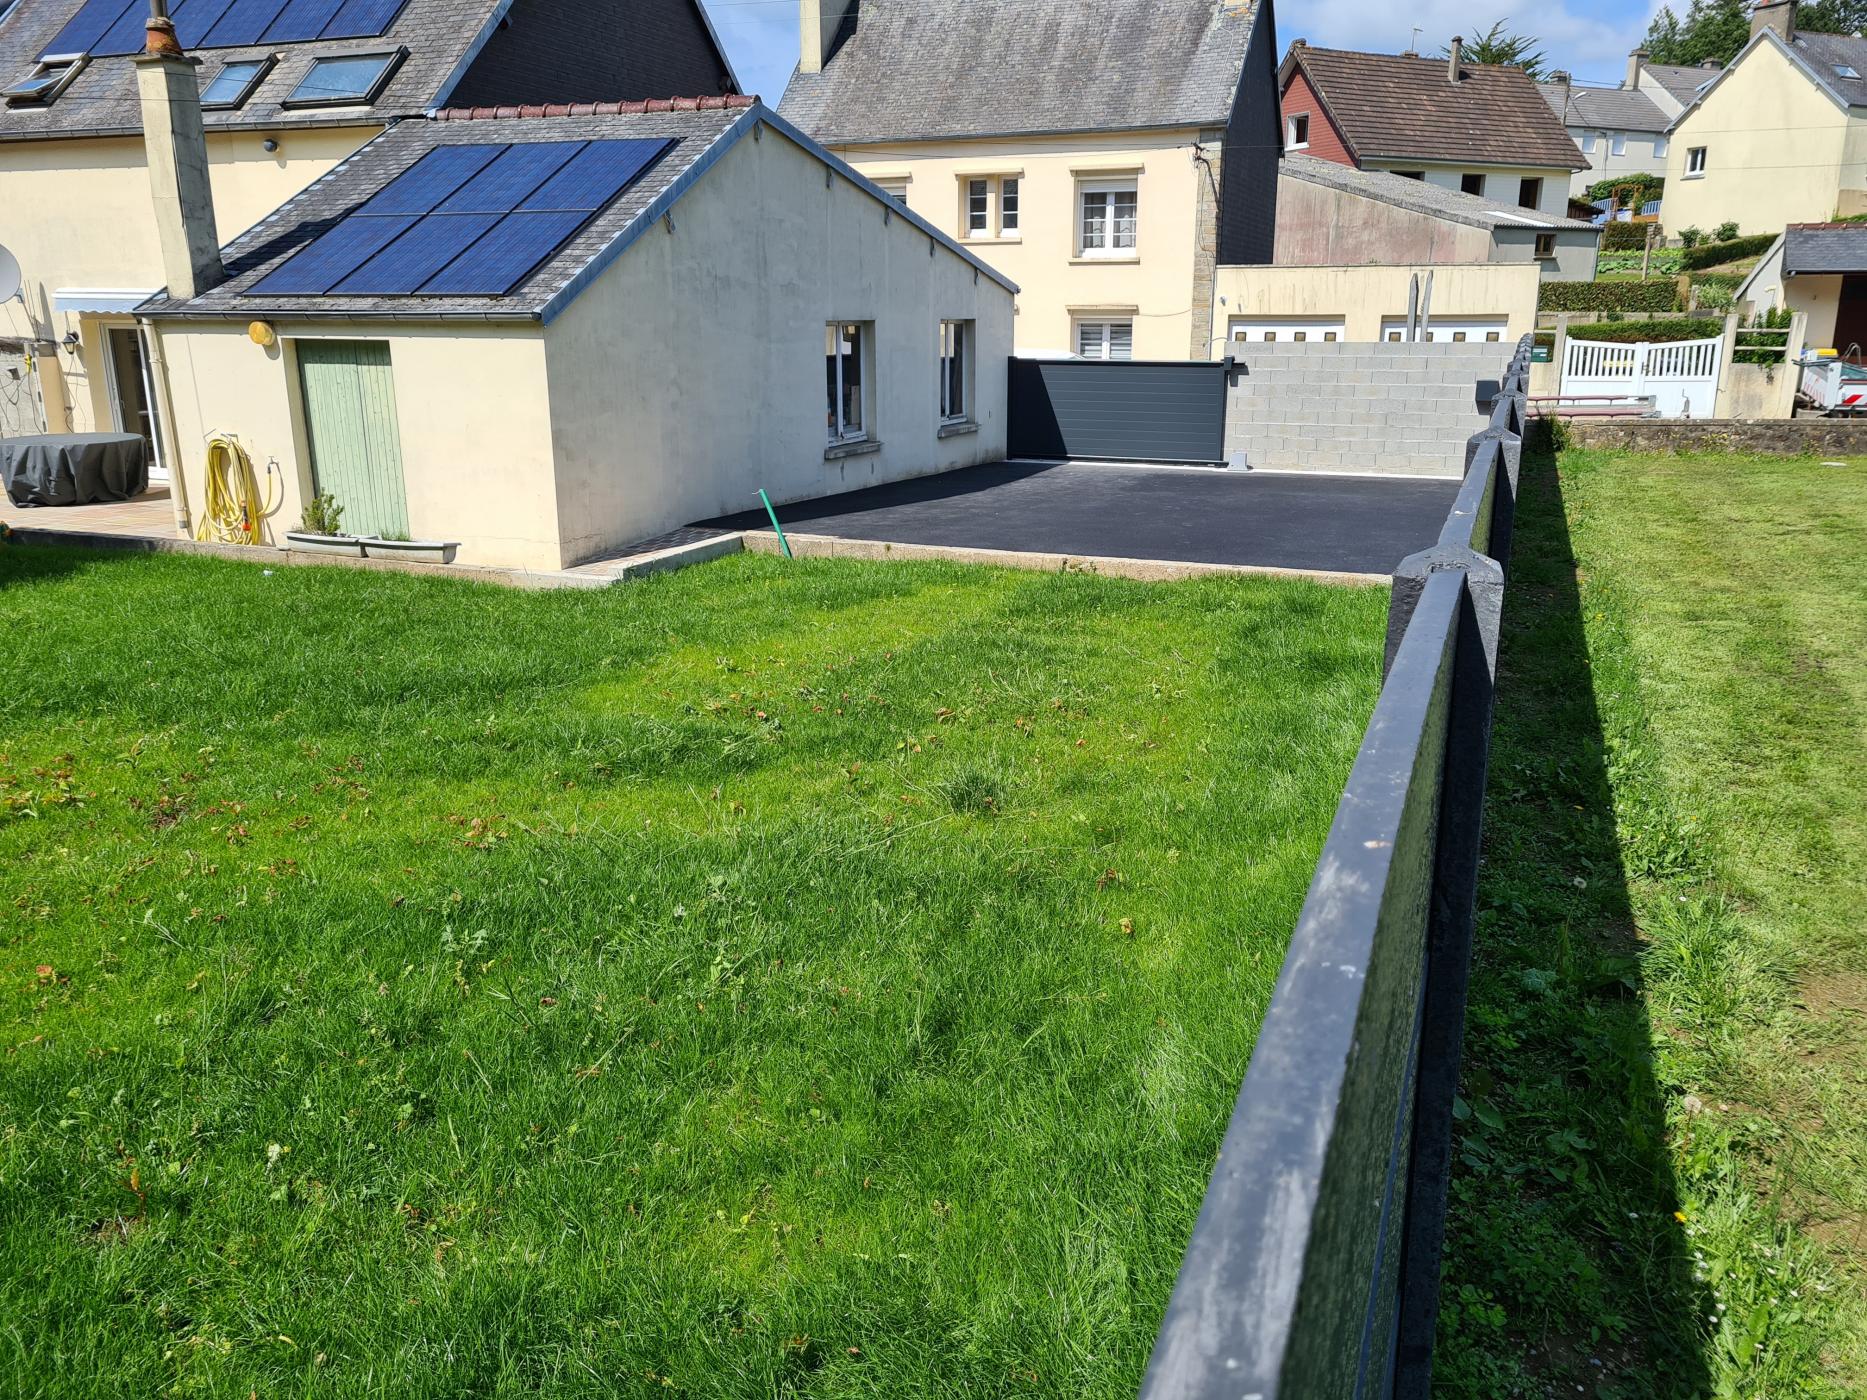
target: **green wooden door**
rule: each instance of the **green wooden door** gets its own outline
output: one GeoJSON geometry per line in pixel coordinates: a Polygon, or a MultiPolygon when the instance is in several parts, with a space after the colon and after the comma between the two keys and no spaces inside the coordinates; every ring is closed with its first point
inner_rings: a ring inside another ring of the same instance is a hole
{"type": "Polygon", "coordinates": [[[332,495],[343,511],[341,526],[346,533],[408,538],[408,516],[389,348],[385,341],[298,340],[296,344],[303,395],[304,415],[316,491],[332,495]]]}

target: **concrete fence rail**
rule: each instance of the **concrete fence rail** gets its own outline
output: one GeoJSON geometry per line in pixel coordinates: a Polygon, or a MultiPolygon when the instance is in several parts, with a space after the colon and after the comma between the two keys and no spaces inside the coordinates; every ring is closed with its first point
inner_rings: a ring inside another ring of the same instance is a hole
{"type": "Polygon", "coordinates": [[[1451,1146],[1452,1108],[1462,1041],[1499,631],[1521,456],[1531,344],[1526,337],[1505,370],[1488,424],[1465,443],[1465,480],[1436,546],[1403,562],[1393,581],[1385,683],[1338,809],[1266,1016],[1143,1385],[1142,1400],[1308,1400],[1313,1397],[1428,1395],[1451,1146]]]}

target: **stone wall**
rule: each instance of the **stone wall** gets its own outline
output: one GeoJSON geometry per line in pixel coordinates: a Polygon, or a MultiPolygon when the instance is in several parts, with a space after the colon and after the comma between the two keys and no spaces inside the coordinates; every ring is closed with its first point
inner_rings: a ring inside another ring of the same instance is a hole
{"type": "Polygon", "coordinates": [[[1790,420],[1728,420],[1716,419],[1681,421],[1644,419],[1596,420],[1572,420],[1568,427],[1570,444],[1580,447],[1647,452],[1735,452],[1781,455],[1818,454],[1828,456],[1867,455],[1867,420],[1807,417],[1790,420]]]}
{"type": "Polygon", "coordinates": [[[1232,463],[1258,469],[1455,477],[1464,475],[1466,438],[1484,427],[1508,347],[1482,342],[1431,344],[1313,342],[1231,345],[1236,364],[1228,399],[1225,449],[1232,463]]]}

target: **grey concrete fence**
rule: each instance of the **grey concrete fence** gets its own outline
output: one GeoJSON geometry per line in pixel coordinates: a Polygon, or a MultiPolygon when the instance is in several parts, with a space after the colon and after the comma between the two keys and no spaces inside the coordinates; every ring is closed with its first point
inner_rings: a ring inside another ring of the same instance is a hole
{"type": "Polygon", "coordinates": [[[1422,1400],[1429,1390],[1457,1079],[1474,923],[1476,883],[1500,624],[1520,464],[1531,346],[1525,338],[1498,385],[1488,426],[1467,442],[1465,480],[1436,546],[1403,562],[1393,581],[1385,682],[1323,851],[1267,1013],[1142,1387],[1143,1400],[1308,1400],[1312,1397],[1397,1396],[1422,1400]]]}

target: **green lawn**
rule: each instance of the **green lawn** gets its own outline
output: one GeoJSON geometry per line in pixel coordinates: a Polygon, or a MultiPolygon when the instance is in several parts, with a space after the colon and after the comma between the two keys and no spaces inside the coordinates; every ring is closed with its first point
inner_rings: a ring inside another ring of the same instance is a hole
{"type": "Polygon", "coordinates": [[[1576,451],[1528,456],[1516,570],[1507,609],[1498,717],[1438,1374],[1444,1395],[1849,1396],[1867,1394],[1867,1082],[1867,633],[1867,460],[1831,465],[1812,458],[1649,457],[1576,451]]]}
{"type": "Polygon", "coordinates": [[[1258,579],[1161,585],[944,567],[737,558],[601,593],[541,594],[353,571],[73,553],[0,547],[0,909],[0,1391],[8,1395],[276,1395],[1130,1396],[1137,1385],[1297,910],[1378,686],[1385,594],[1258,579]]]}

